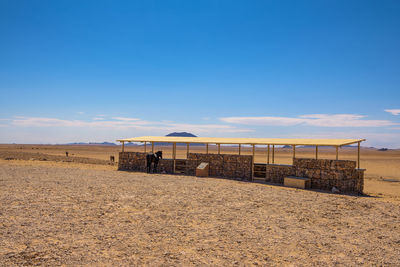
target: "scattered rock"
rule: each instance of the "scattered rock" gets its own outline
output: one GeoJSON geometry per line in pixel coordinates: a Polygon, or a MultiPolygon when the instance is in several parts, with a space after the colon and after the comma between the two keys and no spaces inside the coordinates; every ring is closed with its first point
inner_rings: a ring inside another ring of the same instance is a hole
{"type": "Polygon", "coordinates": [[[332,193],[340,193],[340,190],[335,187],[332,187],[332,191],[331,189],[332,193]]]}

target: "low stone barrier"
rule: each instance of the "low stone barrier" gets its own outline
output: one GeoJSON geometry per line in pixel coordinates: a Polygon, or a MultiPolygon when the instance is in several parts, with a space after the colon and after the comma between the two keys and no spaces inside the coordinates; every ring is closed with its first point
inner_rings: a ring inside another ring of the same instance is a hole
{"type": "Polygon", "coordinates": [[[268,182],[275,183],[283,184],[284,182],[284,177],[289,176],[295,176],[296,172],[296,170],[294,166],[290,165],[268,164],[270,165],[266,165],[266,176],[265,180],[268,182]]]}
{"type": "MultiPolygon", "coordinates": [[[[193,153],[189,153],[188,159],[184,160],[180,159],[176,161],[185,162],[184,174],[189,175],[195,175],[196,168],[201,162],[205,162],[209,163],[209,175],[213,177],[233,178],[251,180],[252,170],[252,156],[246,155],[209,154],[193,153]]],[[[146,171],[146,153],[140,152],[120,152],[119,155],[118,170],[139,171],[143,172],[146,171]]],[[[174,173],[173,168],[174,164],[172,159],[161,159],[159,163],[158,170],[161,173],[174,173]]]]}
{"type": "MultiPolygon", "coordinates": [[[[335,187],[342,192],[362,193],[364,185],[364,169],[356,169],[356,161],[340,160],[313,159],[295,158],[292,165],[264,164],[255,164],[255,171],[258,179],[263,179],[267,182],[283,184],[285,176],[294,176],[307,178],[311,178],[311,188],[315,189],[330,190],[335,187]]],[[[244,155],[213,154],[189,153],[188,159],[179,159],[180,172],[186,175],[195,176],[196,168],[201,162],[209,163],[209,176],[235,179],[252,180],[252,174],[253,160],[251,155],[244,155]]],[[[121,170],[146,172],[146,153],[140,152],[120,152],[119,156],[118,169],[121,170]]],[[[166,173],[170,174],[174,173],[174,161],[171,159],[161,159],[157,170],[161,173],[166,173]]]]}
{"type": "MultiPolygon", "coordinates": [[[[118,170],[146,172],[146,154],[148,153],[138,152],[119,152],[118,170]]],[[[161,159],[158,164],[158,171],[162,173],[167,173],[172,174],[173,172],[173,160],[171,159],[161,159]]]]}
{"type": "Polygon", "coordinates": [[[194,175],[196,167],[202,162],[206,162],[209,163],[209,175],[213,177],[234,178],[236,179],[251,180],[252,172],[252,165],[253,163],[252,156],[246,155],[215,154],[189,153],[187,161],[187,175],[194,175]]]}
{"type": "Polygon", "coordinates": [[[364,169],[356,169],[356,161],[340,160],[312,159],[295,158],[293,161],[293,165],[281,165],[271,164],[266,166],[266,181],[269,182],[283,184],[283,180],[285,176],[294,176],[307,178],[311,178],[311,188],[315,189],[330,190],[335,187],[343,192],[363,193],[364,181],[364,169]]]}
{"type": "Polygon", "coordinates": [[[118,170],[134,171],[145,172],[146,170],[146,153],[136,152],[119,152],[118,170]]]}

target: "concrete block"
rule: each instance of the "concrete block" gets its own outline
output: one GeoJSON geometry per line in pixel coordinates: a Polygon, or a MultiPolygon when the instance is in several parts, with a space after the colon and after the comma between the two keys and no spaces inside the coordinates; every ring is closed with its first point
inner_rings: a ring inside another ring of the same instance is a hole
{"type": "Polygon", "coordinates": [[[305,178],[292,176],[288,176],[284,178],[284,185],[290,187],[300,188],[303,189],[310,188],[311,186],[311,179],[309,178],[305,178]]]}

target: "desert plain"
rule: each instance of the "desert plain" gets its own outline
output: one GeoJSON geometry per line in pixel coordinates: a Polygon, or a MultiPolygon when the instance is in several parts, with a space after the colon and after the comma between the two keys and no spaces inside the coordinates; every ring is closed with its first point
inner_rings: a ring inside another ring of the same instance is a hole
{"type": "MultiPolygon", "coordinates": [[[[361,152],[361,168],[366,168],[364,196],[334,194],[322,191],[294,189],[276,185],[214,178],[200,178],[178,175],[152,174],[117,171],[117,166],[109,160],[112,155],[118,160],[119,146],[51,145],[0,145],[0,266],[42,265],[47,266],[70,265],[113,266],[117,265],[178,266],[247,266],[251,265],[278,266],[400,266],[400,150],[379,151],[371,148],[363,148],[361,152]],[[64,156],[67,150],[70,157],[64,156]]],[[[275,163],[291,164],[292,150],[285,148],[278,148],[275,152],[275,163]]],[[[355,148],[348,147],[340,150],[339,158],[356,160],[357,153],[355,148]]],[[[316,151],[312,148],[296,149],[296,157],[314,157],[316,151]]],[[[266,149],[261,147],[256,150],[256,162],[266,162],[266,149]]],[[[335,152],[330,149],[320,149],[319,158],[335,158],[335,152]]],[[[171,148],[167,146],[156,146],[155,150],[163,150],[164,157],[170,157],[171,148]]],[[[125,151],[144,151],[144,146],[127,146],[125,151]]],[[[222,147],[222,153],[237,153],[236,147],[222,147]]],[[[186,147],[178,147],[178,157],[185,157],[186,147]]],[[[189,151],[204,152],[204,147],[192,146],[189,151]]],[[[210,153],[216,153],[216,147],[210,147],[210,153]]],[[[251,153],[250,149],[243,148],[242,153],[251,153]]]]}

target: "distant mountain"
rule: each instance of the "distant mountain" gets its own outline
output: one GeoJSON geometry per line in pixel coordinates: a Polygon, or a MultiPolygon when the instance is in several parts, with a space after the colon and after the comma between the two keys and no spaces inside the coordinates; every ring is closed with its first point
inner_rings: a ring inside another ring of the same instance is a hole
{"type": "Polygon", "coordinates": [[[107,142],[98,143],[96,142],[91,142],[87,143],[83,142],[77,142],[73,143],[68,143],[64,145],[96,145],[111,146],[116,146],[116,144],[115,143],[107,142]]]}
{"type": "Polygon", "coordinates": [[[76,142],[74,143],[68,143],[64,145],[88,145],[88,143],[80,142],[76,142]]]}
{"type": "Polygon", "coordinates": [[[185,132],[175,132],[168,134],[165,136],[176,137],[197,137],[197,136],[191,133],[185,132]]]}
{"type": "Polygon", "coordinates": [[[89,145],[99,145],[112,146],[116,146],[117,144],[110,142],[105,142],[99,143],[93,142],[89,142],[89,145]]]}
{"type": "MultiPolygon", "coordinates": [[[[174,133],[167,134],[166,137],[197,137],[197,136],[191,133],[185,132],[172,132],[174,133]]],[[[171,143],[167,143],[161,142],[160,143],[156,143],[156,145],[162,145],[160,146],[167,145],[171,145],[171,143]]],[[[200,144],[192,143],[189,145],[194,146],[202,146],[205,144],[200,144]]],[[[185,145],[187,144],[181,143],[177,143],[178,147],[180,145],[185,145]]]]}

